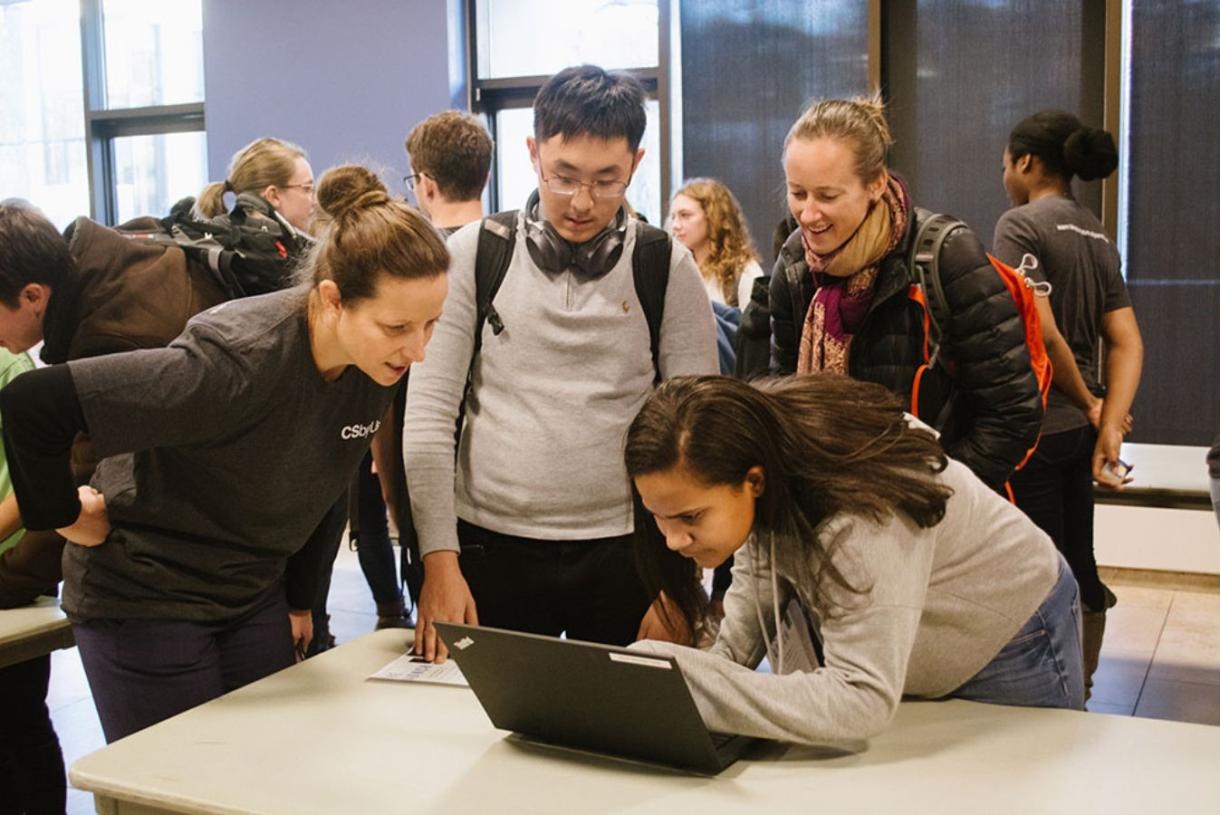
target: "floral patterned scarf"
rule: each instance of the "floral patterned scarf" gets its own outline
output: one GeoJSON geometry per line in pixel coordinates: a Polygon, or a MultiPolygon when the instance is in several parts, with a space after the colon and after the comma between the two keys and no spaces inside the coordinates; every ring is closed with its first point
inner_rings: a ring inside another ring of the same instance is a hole
{"type": "Polygon", "coordinates": [[[880,260],[894,250],[906,232],[910,207],[909,198],[904,183],[891,175],[879,202],[873,205],[861,225],[845,244],[826,256],[813,253],[803,230],[802,235],[806,261],[815,284],[815,294],[805,317],[800,340],[797,373],[829,372],[847,374],[848,353],[853,335],[859,328],[872,303],[880,260]]]}

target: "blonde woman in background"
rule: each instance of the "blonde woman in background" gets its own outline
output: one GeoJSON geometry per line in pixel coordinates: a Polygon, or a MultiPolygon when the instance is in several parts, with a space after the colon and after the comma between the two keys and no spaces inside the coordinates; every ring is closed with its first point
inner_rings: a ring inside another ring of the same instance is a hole
{"type": "Polygon", "coordinates": [[[200,193],[195,205],[195,215],[208,220],[232,214],[225,206],[224,195],[232,191],[237,197],[234,209],[289,225],[294,232],[310,234],[317,209],[313,174],[306,152],[297,145],[279,139],[267,137],[255,140],[238,151],[231,160],[225,180],[207,185],[200,193]]]}
{"type": "Polygon", "coordinates": [[[758,254],[748,230],[740,205],[729,189],[722,182],[709,178],[697,178],[687,181],[671,201],[669,221],[670,231],[674,237],[690,249],[699,268],[709,297],[712,301],[740,308],[749,303],[753,282],[763,275],[758,254]]]}

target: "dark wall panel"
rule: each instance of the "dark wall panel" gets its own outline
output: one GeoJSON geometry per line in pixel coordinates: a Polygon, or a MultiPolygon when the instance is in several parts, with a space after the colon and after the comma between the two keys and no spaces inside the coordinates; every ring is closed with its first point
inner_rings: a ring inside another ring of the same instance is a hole
{"type": "Polygon", "coordinates": [[[740,200],[765,263],[770,261],[771,232],[786,213],[781,155],[784,136],[807,102],[814,98],[858,95],[867,92],[868,68],[867,3],[854,0],[689,0],[680,6],[682,44],[683,170],[686,177],[713,176],[725,182],[740,200]]]}
{"type": "Polygon", "coordinates": [[[1220,5],[1213,0],[1135,0],[1132,5],[1127,208],[1127,259],[1128,280],[1147,349],[1143,377],[1135,408],[1137,420],[1132,441],[1208,445],[1220,427],[1220,328],[1220,198],[1215,190],[1220,179],[1220,143],[1214,126],[1220,105],[1220,5]]]}
{"type": "MultiPolygon", "coordinates": [[[[1104,18],[1104,3],[1055,0],[972,0],[889,0],[883,5],[884,83],[889,101],[890,119],[897,140],[890,164],[910,181],[914,198],[922,207],[952,213],[971,225],[985,245],[990,245],[996,221],[1009,206],[1001,183],[1001,156],[1013,125],[1042,108],[1061,108],[1075,113],[1094,127],[1102,125],[1104,18]]],[[[1077,184],[1077,196],[1097,213],[1100,205],[1100,182],[1077,184]]]]}

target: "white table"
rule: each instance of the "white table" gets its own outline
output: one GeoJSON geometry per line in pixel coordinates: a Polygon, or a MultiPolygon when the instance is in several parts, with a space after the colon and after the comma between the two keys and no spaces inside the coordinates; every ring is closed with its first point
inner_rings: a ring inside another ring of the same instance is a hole
{"type": "Polygon", "coordinates": [[[893,727],[860,755],[769,744],[715,778],[696,777],[647,766],[531,746],[494,730],[469,689],[369,681],[364,678],[404,651],[411,632],[388,630],[371,634],[88,755],[71,766],[71,784],[95,794],[99,813],[423,813],[587,813],[850,812],[951,813],[1220,812],[1220,728],[1077,712],[1009,708],[964,702],[902,704],[893,727]]]}
{"type": "Polygon", "coordinates": [[[0,668],[20,663],[60,648],[70,648],[75,644],[70,624],[60,609],[58,600],[43,596],[33,604],[13,609],[0,610],[0,668]]]}
{"type": "Polygon", "coordinates": [[[1117,492],[1100,487],[1095,488],[1095,501],[1102,503],[1211,510],[1210,483],[1206,458],[1209,447],[1196,446],[1123,443],[1120,456],[1125,462],[1132,465],[1133,482],[1117,492]]]}

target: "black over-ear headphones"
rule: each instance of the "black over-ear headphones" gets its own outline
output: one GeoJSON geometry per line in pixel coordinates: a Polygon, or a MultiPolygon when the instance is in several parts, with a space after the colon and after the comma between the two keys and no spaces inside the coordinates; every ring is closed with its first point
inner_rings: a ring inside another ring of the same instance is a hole
{"type": "Polygon", "coordinates": [[[539,192],[535,190],[527,202],[524,221],[527,248],[532,261],[543,271],[553,274],[558,274],[571,269],[581,276],[592,279],[605,275],[617,262],[622,255],[628,223],[625,211],[621,207],[613,222],[591,239],[581,244],[574,244],[560,236],[550,223],[538,217],[539,192]]]}

